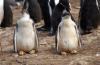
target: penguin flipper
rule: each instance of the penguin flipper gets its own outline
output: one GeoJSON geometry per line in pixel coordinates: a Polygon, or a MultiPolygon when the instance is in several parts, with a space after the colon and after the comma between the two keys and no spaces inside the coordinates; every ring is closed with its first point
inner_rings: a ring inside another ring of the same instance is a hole
{"type": "Polygon", "coordinates": [[[59,39],[60,41],[60,31],[62,23],[61,21],[60,24],[59,23],[58,28],[56,36],[56,46],[58,52],[58,46],[60,42],[59,39]]]}
{"type": "Polygon", "coordinates": [[[77,25],[75,25],[75,28],[78,40],[78,44],[81,49],[81,47],[82,43],[79,31],[77,27],[77,25]]]}
{"type": "Polygon", "coordinates": [[[17,52],[16,40],[16,30],[14,30],[13,42],[14,50],[14,52],[17,52]]]}
{"type": "Polygon", "coordinates": [[[39,43],[39,41],[36,28],[35,29],[35,25],[34,26],[35,37],[35,41],[36,45],[35,47],[36,51],[38,51],[39,43]]]}

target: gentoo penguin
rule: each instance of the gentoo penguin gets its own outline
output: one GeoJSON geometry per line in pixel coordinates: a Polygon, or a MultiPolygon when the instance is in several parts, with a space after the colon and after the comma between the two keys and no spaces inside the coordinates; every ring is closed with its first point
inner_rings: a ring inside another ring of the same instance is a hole
{"type": "Polygon", "coordinates": [[[19,55],[22,55],[26,52],[30,53],[34,53],[38,50],[38,46],[39,46],[37,34],[34,22],[30,17],[29,14],[25,13],[24,13],[22,17],[17,21],[16,28],[14,34],[14,51],[19,53],[19,55]]]}
{"type": "Polygon", "coordinates": [[[78,46],[79,48],[81,46],[79,38],[79,32],[77,26],[73,20],[71,19],[71,15],[67,14],[69,15],[67,15],[63,17],[62,16],[62,20],[58,26],[58,28],[56,38],[56,46],[57,52],[63,54],[63,52],[68,53],[66,52],[73,53],[77,53],[78,46]]]}
{"type": "Polygon", "coordinates": [[[13,15],[12,11],[10,7],[10,2],[9,4],[8,0],[0,0],[0,26],[3,27],[8,27],[12,26],[13,22],[13,15]]]}
{"type": "Polygon", "coordinates": [[[97,29],[100,24],[100,6],[99,2],[100,4],[99,0],[80,0],[82,1],[80,5],[81,5],[79,17],[80,21],[79,19],[79,26],[82,34],[86,34],[92,32],[92,30],[96,29],[96,27],[97,29]]]}

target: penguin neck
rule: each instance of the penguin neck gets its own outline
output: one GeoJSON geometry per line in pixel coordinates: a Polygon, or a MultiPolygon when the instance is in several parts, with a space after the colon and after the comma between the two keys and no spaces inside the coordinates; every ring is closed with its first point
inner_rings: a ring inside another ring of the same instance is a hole
{"type": "Polygon", "coordinates": [[[30,18],[29,13],[28,15],[25,11],[23,14],[23,17],[21,18],[28,19],[30,18]]]}
{"type": "Polygon", "coordinates": [[[68,25],[67,26],[72,23],[71,16],[67,15],[63,17],[62,20],[65,20],[63,21],[64,25],[68,25]]]}

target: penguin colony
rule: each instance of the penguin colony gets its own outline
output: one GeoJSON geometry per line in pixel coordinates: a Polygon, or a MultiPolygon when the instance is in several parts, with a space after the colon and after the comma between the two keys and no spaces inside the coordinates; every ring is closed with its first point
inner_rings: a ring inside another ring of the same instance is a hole
{"type": "MultiPolygon", "coordinates": [[[[38,21],[39,23],[43,16],[44,22],[44,26],[42,28],[46,29],[47,31],[51,32],[51,34],[55,35],[55,44],[56,50],[57,52],[62,54],[65,53],[77,53],[79,49],[80,48],[81,48],[80,36],[80,32],[84,33],[88,33],[97,28],[99,28],[98,27],[100,23],[100,1],[98,0],[81,0],[80,7],[81,5],[79,16],[79,29],[73,17],[70,12],[70,0],[25,0],[24,3],[22,10],[25,11],[22,14],[21,18],[16,22],[16,27],[14,33],[13,41],[14,51],[18,53],[20,55],[22,55],[26,53],[33,53],[37,52],[39,47],[39,43],[37,34],[37,30],[35,26],[35,25],[38,21]]],[[[11,5],[8,0],[0,0],[0,27],[7,27],[12,26],[13,15],[10,6],[11,5]]],[[[22,0],[16,0],[19,1],[24,1],[22,0]]]]}

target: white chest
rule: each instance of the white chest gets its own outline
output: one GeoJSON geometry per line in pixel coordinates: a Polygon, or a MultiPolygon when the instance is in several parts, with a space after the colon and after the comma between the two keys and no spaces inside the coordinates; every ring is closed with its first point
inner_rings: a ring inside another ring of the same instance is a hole
{"type": "Polygon", "coordinates": [[[16,34],[16,42],[18,50],[22,49],[23,50],[27,51],[31,50],[35,48],[35,32],[31,29],[27,28],[23,29],[20,28],[16,34]]]}
{"type": "Polygon", "coordinates": [[[62,26],[60,30],[60,34],[59,32],[60,36],[59,35],[60,40],[59,46],[61,46],[64,48],[68,48],[66,49],[71,48],[77,48],[78,44],[78,39],[76,31],[74,27],[72,26],[70,27],[62,26]]]}

